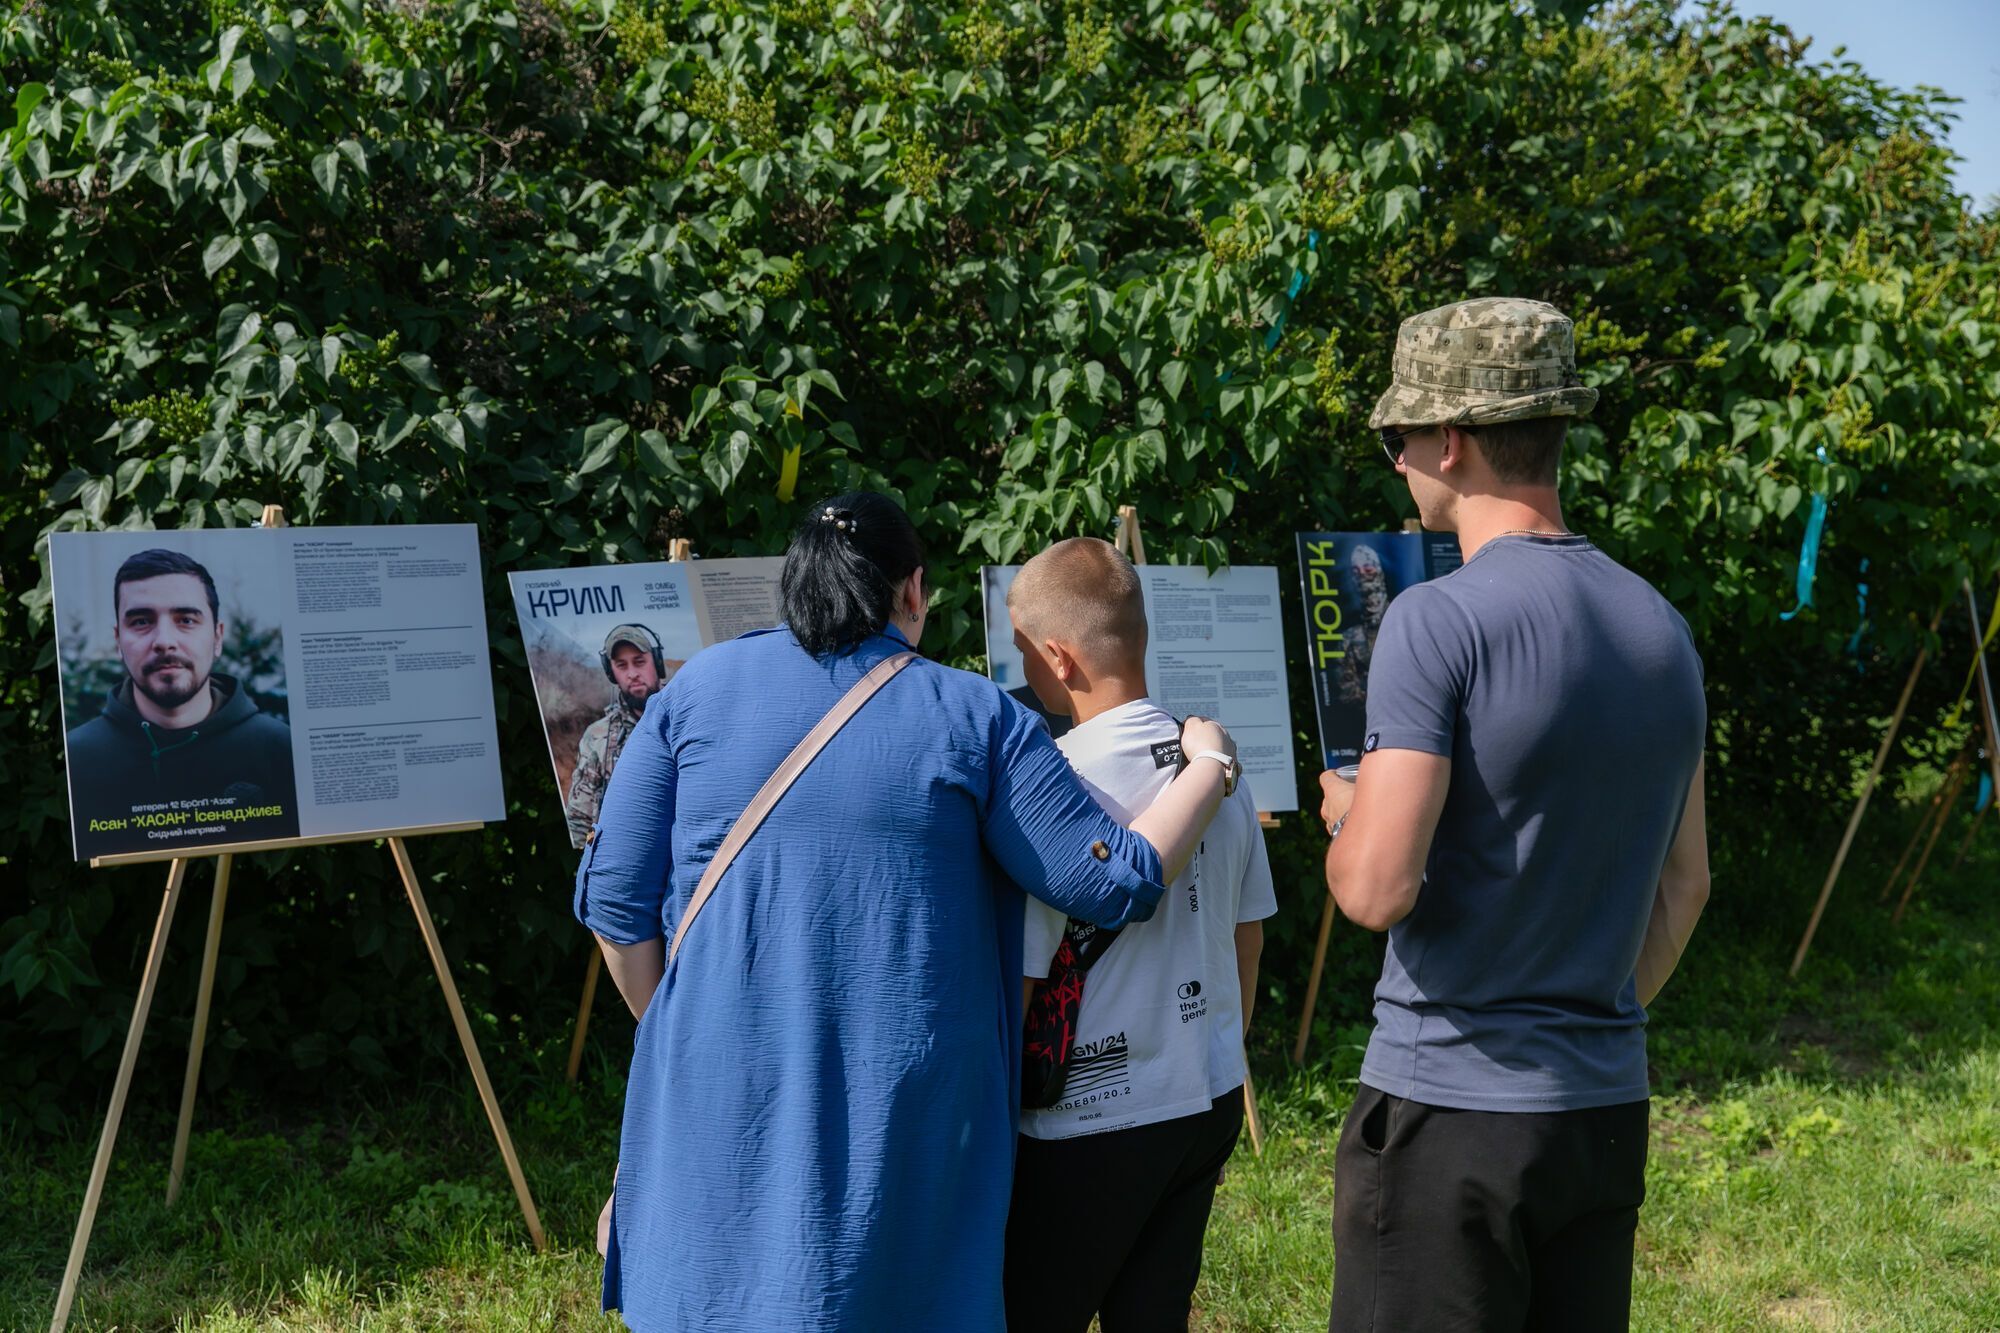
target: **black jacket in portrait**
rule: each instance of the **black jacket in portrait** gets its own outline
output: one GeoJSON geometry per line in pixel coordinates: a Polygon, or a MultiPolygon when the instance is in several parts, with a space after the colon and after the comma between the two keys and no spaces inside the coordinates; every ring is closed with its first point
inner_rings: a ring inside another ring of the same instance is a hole
{"type": "Polygon", "coordinates": [[[298,836],[299,824],[290,727],[260,710],[235,679],[215,673],[208,682],[216,703],[208,717],[193,727],[171,730],[144,721],[133,702],[134,687],[129,678],[108,701],[100,715],[67,733],[67,756],[79,857],[148,850],[180,850],[199,855],[202,845],[298,836]]]}

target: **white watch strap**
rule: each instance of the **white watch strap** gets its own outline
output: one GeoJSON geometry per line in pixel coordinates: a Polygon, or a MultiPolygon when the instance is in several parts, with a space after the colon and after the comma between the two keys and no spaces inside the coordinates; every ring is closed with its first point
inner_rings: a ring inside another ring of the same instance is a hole
{"type": "Polygon", "coordinates": [[[1212,759],[1220,763],[1223,769],[1225,782],[1224,797],[1233,796],[1241,770],[1237,760],[1225,752],[1211,749],[1198,752],[1188,757],[1189,763],[1202,759],[1212,759]]]}

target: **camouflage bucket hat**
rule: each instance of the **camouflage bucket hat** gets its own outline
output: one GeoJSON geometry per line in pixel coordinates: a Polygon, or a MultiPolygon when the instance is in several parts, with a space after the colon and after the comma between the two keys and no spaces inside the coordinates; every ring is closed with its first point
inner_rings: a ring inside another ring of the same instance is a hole
{"type": "Polygon", "coordinates": [[[1572,321],[1548,303],[1518,298],[1481,298],[1440,307],[1406,319],[1399,329],[1392,362],[1392,383],[1371,412],[1369,427],[1449,425],[1474,426],[1542,417],[1586,415],[1599,395],[1577,378],[1572,321]]]}

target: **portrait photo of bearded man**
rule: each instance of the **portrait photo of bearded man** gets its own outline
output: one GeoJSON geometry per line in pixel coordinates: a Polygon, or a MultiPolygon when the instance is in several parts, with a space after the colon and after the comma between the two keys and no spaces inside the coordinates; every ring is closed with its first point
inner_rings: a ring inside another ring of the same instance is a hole
{"type": "Polygon", "coordinates": [[[680,662],[667,662],[661,640],[650,628],[637,624],[621,624],[609,630],[599,656],[604,673],[616,690],[615,697],[581,736],[566,806],[567,821],[573,846],[581,849],[597,818],[603,795],[619,755],[650,698],[662,688],[680,662]]]}
{"type": "Polygon", "coordinates": [[[241,681],[216,669],[223,652],[226,628],[214,579],[206,567],[185,553],[158,548],[138,552],[121,563],[112,584],[113,639],[125,674],[98,714],[68,732],[66,746],[74,816],[79,821],[80,843],[98,854],[144,846],[144,838],[120,826],[141,810],[195,802],[207,811],[244,810],[245,818],[227,821],[226,842],[298,836],[298,817],[291,733],[285,722],[261,710],[241,681]]]}

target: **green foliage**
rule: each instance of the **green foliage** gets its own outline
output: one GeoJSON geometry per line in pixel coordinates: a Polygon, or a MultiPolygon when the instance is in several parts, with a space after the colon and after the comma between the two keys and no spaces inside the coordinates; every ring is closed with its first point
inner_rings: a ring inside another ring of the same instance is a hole
{"type": "MultiPolygon", "coordinates": [[[[1959,578],[1998,563],[1999,231],[1948,192],[1938,100],[1807,60],[1784,30],[1714,9],[1678,26],[1664,0],[1605,9],[1486,0],[1285,3],[823,0],[216,3],[16,5],[0,23],[0,134],[0,451],[6,580],[1,776],[16,794],[0,853],[16,885],[0,947],[74,962],[64,984],[14,968],[6,1107],[87,1105],[124,1016],[156,874],[69,869],[43,538],[51,530],[244,525],[272,500],[310,524],[471,521],[481,528],[511,806],[505,826],[416,849],[474,1003],[536,1034],[567,1021],[582,953],[566,890],[571,861],[503,588],[509,567],[657,558],[674,535],[708,556],[777,552],[806,501],[857,484],[899,494],[930,541],[938,652],[977,665],[976,564],[1014,559],[1063,534],[1108,531],[1118,502],[1139,504],[1155,559],[1286,564],[1297,527],[1393,525],[1409,503],[1361,426],[1402,315],[1482,292],[1539,295],[1575,312],[1601,410],[1577,436],[1565,494],[1576,523],[1684,608],[1707,654],[1717,737],[1710,788],[1723,807],[1812,817],[1841,791],[1915,629],[1959,578]],[[1808,493],[1826,487],[1835,505],[1816,611],[1781,625],[1808,493]],[[1865,558],[1872,624],[1857,674],[1842,656],[1865,558]]],[[[241,1017],[210,1046],[216,1084],[382,1073],[434,1024],[427,968],[377,850],[259,858],[232,908],[218,1012],[241,1017]]],[[[1287,891],[1270,974],[1291,1001],[1318,908],[1315,834],[1302,818],[1273,843],[1287,891]]],[[[1343,930],[1329,976],[1364,976],[1374,946],[1343,930]]],[[[190,981],[171,967],[158,1013],[184,1022],[190,981]]]]}

